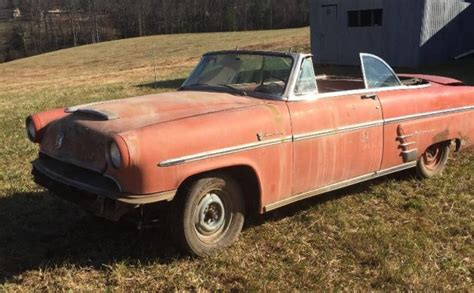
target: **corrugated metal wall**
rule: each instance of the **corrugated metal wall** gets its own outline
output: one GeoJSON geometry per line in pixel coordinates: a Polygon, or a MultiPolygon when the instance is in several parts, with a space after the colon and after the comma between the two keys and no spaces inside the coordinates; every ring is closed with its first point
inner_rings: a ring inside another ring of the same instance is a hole
{"type": "Polygon", "coordinates": [[[421,25],[422,15],[425,0],[385,0],[383,5],[384,13],[384,24],[383,22],[384,36],[381,41],[384,43],[384,50],[380,56],[393,66],[404,67],[404,66],[411,67],[418,65],[419,57],[417,53],[419,46],[419,33],[421,25]]]}
{"type": "Polygon", "coordinates": [[[359,65],[358,53],[363,52],[372,53],[380,56],[394,66],[413,67],[423,64],[441,62],[465,51],[469,48],[474,48],[474,5],[461,0],[318,0],[310,0],[311,6],[311,35],[312,49],[317,63],[326,64],[359,65]],[[347,11],[352,10],[365,10],[368,9],[383,9],[383,24],[380,28],[376,26],[362,27],[348,27],[348,18],[347,11]]]}
{"type": "Polygon", "coordinates": [[[420,45],[420,64],[428,64],[439,63],[451,59],[460,54],[470,49],[474,49],[474,8],[473,4],[460,0],[428,0],[425,5],[424,10],[421,30],[420,45]]]}

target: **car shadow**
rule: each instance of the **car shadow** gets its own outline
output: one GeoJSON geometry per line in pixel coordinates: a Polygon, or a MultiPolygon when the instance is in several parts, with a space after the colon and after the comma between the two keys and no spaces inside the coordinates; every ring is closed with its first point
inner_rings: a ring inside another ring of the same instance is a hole
{"type": "Polygon", "coordinates": [[[148,83],[145,83],[136,85],[136,87],[141,88],[161,89],[176,89],[178,88],[184,83],[185,79],[174,79],[170,80],[165,80],[148,83]]]}
{"type": "MultiPolygon", "coordinates": [[[[85,266],[100,270],[106,269],[118,262],[125,261],[134,264],[142,264],[153,263],[168,264],[180,259],[189,257],[180,252],[171,239],[169,230],[164,224],[139,231],[136,226],[128,223],[115,223],[100,219],[85,212],[74,205],[52,196],[46,191],[38,191],[31,193],[18,193],[0,197],[0,284],[13,279],[18,275],[29,270],[66,265],[85,266]]],[[[404,172],[359,184],[340,190],[302,201],[279,209],[263,215],[255,215],[244,229],[251,229],[266,222],[279,220],[296,214],[319,204],[366,191],[373,185],[392,178],[405,180],[413,176],[413,172],[404,172]]]]}
{"type": "Polygon", "coordinates": [[[0,198],[0,284],[26,271],[46,267],[54,267],[68,264],[92,267],[96,269],[102,269],[119,261],[128,260],[145,264],[149,262],[169,263],[181,255],[169,239],[167,230],[162,227],[158,227],[150,230],[138,231],[135,226],[128,223],[116,223],[106,221],[84,212],[74,205],[49,195],[45,190],[32,193],[20,193],[8,195],[0,198]]]}

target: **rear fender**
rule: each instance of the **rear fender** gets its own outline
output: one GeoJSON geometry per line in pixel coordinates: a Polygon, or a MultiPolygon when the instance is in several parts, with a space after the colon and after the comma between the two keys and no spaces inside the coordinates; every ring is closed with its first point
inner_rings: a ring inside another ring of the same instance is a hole
{"type": "Polygon", "coordinates": [[[432,82],[443,85],[455,86],[464,85],[462,81],[455,79],[447,77],[437,76],[432,75],[414,74],[399,74],[400,77],[418,78],[432,82]]]}

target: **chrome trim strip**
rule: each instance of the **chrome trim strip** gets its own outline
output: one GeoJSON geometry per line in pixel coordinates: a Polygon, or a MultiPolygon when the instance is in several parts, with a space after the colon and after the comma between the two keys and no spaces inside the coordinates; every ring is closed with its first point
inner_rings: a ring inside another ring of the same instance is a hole
{"type": "MultiPolygon", "coordinates": [[[[326,129],[313,132],[298,134],[274,139],[255,142],[214,150],[166,160],[159,163],[158,166],[163,167],[167,167],[196,161],[234,153],[278,144],[281,143],[306,140],[332,135],[384,125],[414,119],[418,119],[437,116],[474,110],[474,105],[464,107],[416,114],[368,122],[344,126],[336,129],[326,129]]],[[[398,136],[399,140],[417,135],[415,134],[402,135],[398,136]]]]}
{"type": "Polygon", "coordinates": [[[329,185],[305,192],[292,196],[268,205],[264,206],[264,212],[267,212],[295,202],[325,193],[346,187],[383,176],[400,171],[412,168],[416,166],[416,161],[408,163],[386,169],[374,172],[339,182],[329,185]]]}
{"type": "Polygon", "coordinates": [[[195,154],[176,158],[160,162],[157,166],[163,167],[167,167],[205,159],[211,158],[228,154],[231,154],[243,151],[255,149],[287,142],[291,142],[294,138],[291,136],[286,136],[284,137],[261,141],[229,147],[195,154]]]}
{"type": "Polygon", "coordinates": [[[445,114],[450,114],[469,111],[474,110],[474,105],[470,106],[468,106],[457,108],[448,109],[429,112],[420,113],[402,116],[391,118],[385,119],[385,124],[388,124],[402,122],[408,120],[419,119],[438,116],[445,114]]]}
{"type": "Polygon", "coordinates": [[[330,129],[308,133],[305,133],[293,136],[288,136],[280,138],[239,145],[232,147],[224,148],[195,154],[176,158],[160,162],[157,166],[163,167],[167,167],[210,158],[238,152],[277,144],[281,143],[305,140],[331,135],[343,133],[383,125],[383,120],[373,121],[364,123],[345,126],[338,129],[330,129]]]}
{"type": "Polygon", "coordinates": [[[415,153],[419,150],[416,148],[415,149],[405,150],[400,153],[405,154],[415,153]]]}
{"type": "Polygon", "coordinates": [[[418,133],[416,132],[414,133],[413,133],[405,135],[401,135],[397,136],[398,139],[402,139],[403,141],[403,139],[412,137],[417,135],[418,133]]]}
{"type": "Polygon", "coordinates": [[[330,129],[313,132],[294,135],[293,139],[294,141],[298,141],[310,139],[332,135],[363,129],[378,126],[382,126],[384,122],[383,120],[375,120],[377,121],[373,121],[364,123],[350,125],[346,126],[336,129],[330,129]]]}
{"type": "Polygon", "coordinates": [[[403,147],[408,147],[408,146],[416,144],[416,142],[410,142],[406,143],[401,143],[400,146],[403,147]]]}

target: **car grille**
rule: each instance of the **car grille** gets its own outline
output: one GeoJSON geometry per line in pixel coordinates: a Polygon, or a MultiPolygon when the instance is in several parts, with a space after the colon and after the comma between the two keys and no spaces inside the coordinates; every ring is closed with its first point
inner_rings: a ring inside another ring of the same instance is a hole
{"type": "MultiPolygon", "coordinates": [[[[58,160],[48,156],[40,152],[39,158],[37,162],[43,167],[56,173],[69,180],[74,180],[75,182],[87,184],[89,186],[93,186],[95,190],[101,191],[99,190],[107,191],[107,193],[120,193],[120,188],[114,180],[110,178],[104,176],[100,173],[83,168],[67,163],[58,160]]],[[[80,187],[77,189],[81,189],[80,187]]]]}

